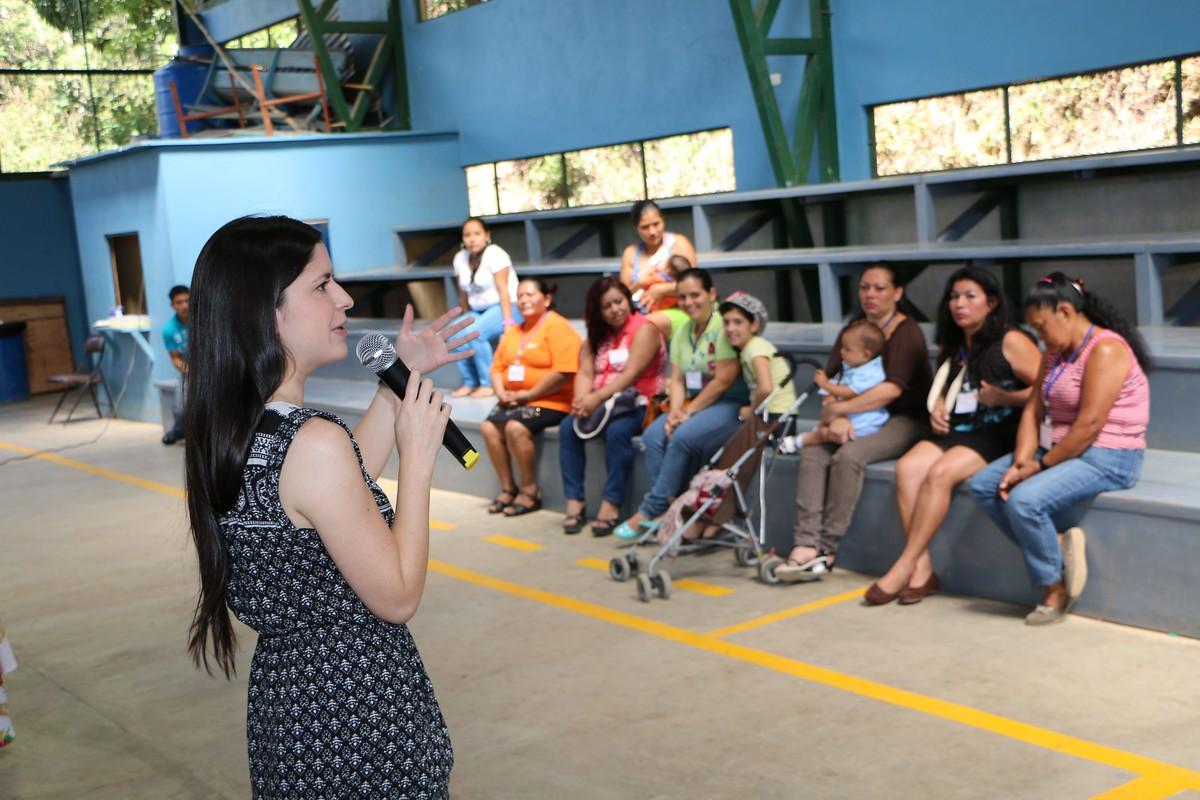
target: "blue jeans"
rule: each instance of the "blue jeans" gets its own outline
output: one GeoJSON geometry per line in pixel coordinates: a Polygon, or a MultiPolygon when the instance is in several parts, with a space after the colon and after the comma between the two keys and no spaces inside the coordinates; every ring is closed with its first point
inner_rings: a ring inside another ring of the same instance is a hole
{"type": "MultiPolygon", "coordinates": [[[[640,408],[635,411],[611,418],[600,435],[605,442],[605,461],[607,476],[603,491],[602,499],[620,508],[632,469],[634,454],[632,439],[639,433],[644,416],[644,409],[640,408]]],[[[586,462],[585,441],[579,438],[574,429],[575,417],[569,416],[560,424],[559,455],[565,497],[569,500],[585,501],[585,489],[584,485],[586,462]]]]}
{"type": "MultiPolygon", "coordinates": [[[[1001,480],[1013,461],[1011,454],[995,461],[967,482],[968,490],[1005,535],[1015,542],[1021,550],[1033,585],[1040,588],[1052,585],[1062,580],[1062,557],[1057,534],[1077,523],[1080,509],[1074,507],[1102,492],[1131,488],[1141,475],[1144,451],[1093,447],[1084,451],[1079,457],[1062,462],[1023,481],[1010,491],[1008,502],[1002,501],[997,492],[1001,480]]],[[[1039,450],[1036,457],[1040,460],[1046,451],[1039,450]]]]}
{"type": "Polygon", "coordinates": [[[639,511],[648,518],[656,518],[666,511],[672,498],[680,494],[691,478],[739,427],[738,412],[741,405],[738,401],[723,399],[692,416],[668,437],[664,431],[668,414],[660,415],[643,435],[647,470],[654,483],[644,497],[639,511]]]}
{"type": "MultiPolygon", "coordinates": [[[[493,357],[493,344],[504,331],[502,307],[498,304],[481,311],[468,311],[461,318],[473,318],[473,324],[465,329],[462,333],[478,330],[479,334],[478,338],[451,351],[456,353],[474,347],[474,355],[470,358],[457,362],[463,385],[474,388],[491,386],[490,373],[493,357]]],[[[522,323],[522,318],[514,303],[512,309],[514,323],[522,323]]]]}

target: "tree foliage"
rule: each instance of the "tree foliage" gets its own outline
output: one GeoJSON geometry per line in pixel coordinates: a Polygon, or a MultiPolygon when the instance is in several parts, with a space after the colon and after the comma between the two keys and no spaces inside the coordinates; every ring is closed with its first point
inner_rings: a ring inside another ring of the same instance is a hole
{"type": "MultiPolygon", "coordinates": [[[[152,75],[29,75],[0,77],[0,168],[7,172],[45,170],[55,163],[98,152],[128,144],[135,136],[155,134],[157,126],[152,75]]],[[[97,70],[153,69],[166,63],[176,50],[170,3],[166,0],[0,0],[0,66],[30,70],[97,70]]]]}

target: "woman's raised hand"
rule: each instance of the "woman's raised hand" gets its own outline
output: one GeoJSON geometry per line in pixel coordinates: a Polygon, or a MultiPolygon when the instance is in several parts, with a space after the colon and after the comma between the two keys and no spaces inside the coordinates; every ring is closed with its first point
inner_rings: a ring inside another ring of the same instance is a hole
{"type": "Polygon", "coordinates": [[[443,402],[443,392],[434,389],[432,381],[423,377],[422,373],[414,369],[408,381],[404,395],[399,401],[394,427],[396,442],[402,466],[422,470],[427,469],[430,477],[438,451],[442,444],[444,432],[450,416],[450,407],[443,402]]]}
{"type": "Polygon", "coordinates": [[[410,303],[406,308],[402,323],[396,339],[396,351],[412,372],[429,373],[444,365],[471,357],[474,351],[470,349],[455,353],[450,351],[478,337],[478,330],[453,338],[473,323],[472,317],[453,322],[462,312],[461,308],[452,308],[417,333],[412,330],[413,308],[410,303]]]}

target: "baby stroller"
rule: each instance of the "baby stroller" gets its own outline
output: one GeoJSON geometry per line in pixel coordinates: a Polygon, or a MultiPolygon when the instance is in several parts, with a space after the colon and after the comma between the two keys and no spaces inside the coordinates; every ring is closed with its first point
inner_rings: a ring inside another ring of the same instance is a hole
{"type": "MultiPolygon", "coordinates": [[[[774,421],[767,420],[765,411],[778,389],[765,399],[690,482],[687,490],[674,501],[664,523],[648,530],[632,544],[627,553],[610,559],[609,576],[620,583],[635,578],[638,600],[649,602],[653,594],[668,600],[671,593],[671,575],[659,565],[664,557],[698,553],[718,547],[732,548],[738,566],[758,566],[763,580],[768,583],[779,583],[773,571],[784,562],[773,554],[764,552],[765,532],[765,513],[756,525],[753,518],[756,505],[760,506],[768,473],[762,452],[776,432],[787,433],[793,426],[799,408],[815,387],[810,383],[789,410],[774,421]],[[643,572],[637,553],[638,547],[656,542],[660,545],[643,572]],[[760,473],[760,501],[757,505],[747,496],[756,471],[760,473]],[[719,529],[714,537],[701,537],[700,533],[713,526],[719,529]],[[668,521],[675,515],[681,515],[682,522],[675,526],[668,521]]],[[[781,354],[789,363],[788,381],[794,380],[797,364],[805,364],[819,370],[823,365],[811,359],[794,360],[781,354]]]]}

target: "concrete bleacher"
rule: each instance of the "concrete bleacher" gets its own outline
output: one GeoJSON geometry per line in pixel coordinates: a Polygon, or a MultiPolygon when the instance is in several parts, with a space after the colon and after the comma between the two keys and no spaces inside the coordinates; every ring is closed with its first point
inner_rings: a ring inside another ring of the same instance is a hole
{"type": "MultiPolygon", "coordinates": [[[[881,260],[929,268],[924,287],[910,282],[909,293],[929,314],[947,270],[963,263],[993,263],[1020,270],[1091,269],[1087,281],[1138,321],[1156,363],[1151,380],[1152,416],[1143,479],[1129,491],[1106,493],[1082,509],[1092,579],[1076,610],[1085,615],[1200,637],[1200,596],[1192,588],[1200,571],[1200,494],[1192,483],[1200,473],[1200,425],[1195,424],[1192,397],[1200,382],[1200,329],[1186,326],[1200,319],[1200,277],[1190,265],[1200,261],[1200,227],[1187,194],[1200,186],[1200,147],[1158,152],[1071,159],[892,178],[666,200],[661,203],[668,227],[693,237],[701,264],[720,273],[720,289],[745,288],[768,299],[775,320],[787,306],[831,322],[771,322],[766,336],[788,354],[825,360],[851,300],[847,279],[867,264],[881,260]],[[792,247],[780,232],[783,202],[804,207],[815,235],[811,247],[792,247]],[[817,289],[817,299],[785,306],[779,296],[789,284],[764,283],[763,275],[806,274],[816,276],[800,291],[817,289]],[[1078,204],[1080,220],[1057,214],[1059,206],[1078,204]]],[[[599,275],[617,273],[619,247],[632,238],[627,205],[537,212],[491,218],[493,238],[511,253],[519,275],[562,276],[559,309],[572,318],[581,315],[583,290],[599,275]]],[[[1036,600],[1017,551],[961,491],[932,549],[947,591],[1030,604],[1036,600]]],[[[872,574],[883,573],[898,553],[903,541],[894,506],[894,463],[884,461],[868,468],[864,493],[838,558],[842,566],[872,574]]],[[[448,264],[458,241],[459,220],[444,225],[397,229],[397,266],[336,276],[342,283],[364,287],[440,280],[451,304],[456,294],[448,264]]],[[[308,403],[334,411],[353,424],[369,403],[376,382],[350,357],[315,374],[308,385],[308,403]]],[[[777,458],[767,488],[767,545],[783,551],[790,546],[797,459],[777,458]]],[[[493,497],[499,485],[486,462],[469,473],[445,457],[439,460],[434,485],[482,497],[493,497]]],[[[548,509],[563,508],[555,429],[540,437],[539,480],[548,509]]],[[[479,427],[493,400],[454,400],[454,419],[482,453],[479,427]]],[[[589,442],[588,493],[596,499],[603,481],[603,446],[589,442]]],[[[357,319],[351,324],[350,349],[368,331],[394,335],[396,320],[357,319]]],[[[649,482],[641,459],[636,460],[624,511],[631,514],[649,482]]],[[[433,375],[439,387],[459,386],[458,369],[448,365],[433,375]]],[[[817,416],[815,398],[801,410],[802,419],[817,416]]],[[[522,524],[495,518],[494,526],[522,524]]],[[[679,564],[680,575],[694,568],[679,564]]]]}

